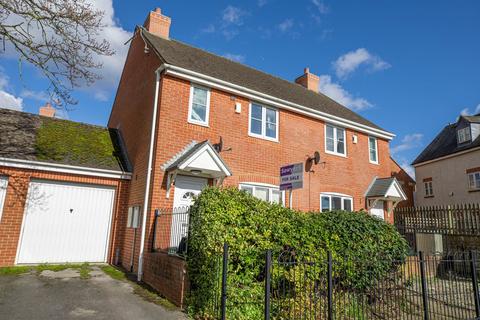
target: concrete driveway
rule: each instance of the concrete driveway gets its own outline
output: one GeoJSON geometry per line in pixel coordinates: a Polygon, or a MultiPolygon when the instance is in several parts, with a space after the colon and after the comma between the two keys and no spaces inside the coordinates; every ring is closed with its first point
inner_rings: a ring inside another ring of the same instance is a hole
{"type": "Polygon", "coordinates": [[[161,306],[148,301],[134,293],[135,284],[126,281],[114,280],[97,267],[92,267],[89,279],[81,279],[78,271],[71,269],[56,272],[50,271],[43,271],[40,275],[34,272],[13,276],[0,276],[0,319],[18,320],[23,319],[117,319],[133,320],[140,319],[186,319],[184,314],[175,310],[168,310],[161,306]]]}

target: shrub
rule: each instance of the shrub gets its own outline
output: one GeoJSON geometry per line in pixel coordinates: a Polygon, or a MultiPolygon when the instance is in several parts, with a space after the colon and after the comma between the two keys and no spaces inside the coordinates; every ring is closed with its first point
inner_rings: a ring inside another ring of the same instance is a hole
{"type": "MultiPolygon", "coordinates": [[[[378,278],[392,269],[392,260],[403,260],[407,252],[407,244],[392,226],[363,212],[353,213],[340,211],[323,213],[315,212],[305,213],[261,201],[242,191],[232,188],[206,188],[193,204],[190,218],[191,230],[189,240],[188,271],[191,287],[189,302],[189,312],[199,317],[207,318],[212,316],[211,307],[216,303],[221,275],[220,264],[223,242],[229,243],[229,271],[228,275],[229,299],[229,314],[232,319],[258,319],[262,317],[263,277],[265,250],[274,249],[274,257],[278,257],[278,253],[286,248],[293,248],[296,261],[305,260],[320,262],[326,260],[327,252],[331,251],[335,264],[334,275],[336,284],[347,288],[365,290],[378,278]]],[[[327,263],[322,263],[320,267],[305,271],[312,283],[325,275],[327,263]]],[[[290,281],[288,274],[295,274],[294,270],[286,268],[280,272],[284,274],[284,281],[290,281]]]]}

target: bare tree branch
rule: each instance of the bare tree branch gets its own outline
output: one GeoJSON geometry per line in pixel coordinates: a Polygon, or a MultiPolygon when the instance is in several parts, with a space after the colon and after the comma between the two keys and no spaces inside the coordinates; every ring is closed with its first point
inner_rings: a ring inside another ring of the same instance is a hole
{"type": "Polygon", "coordinates": [[[91,4],[83,0],[0,0],[0,35],[7,44],[11,44],[19,56],[19,66],[24,61],[36,67],[49,81],[48,91],[55,105],[64,107],[78,103],[71,95],[74,88],[85,85],[90,85],[100,78],[97,72],[102,66],[95,57],[99,56],[108,56],[114,53],[109,44],[105,39],[98,40],[100,32],[104,26],[101,22],[105,12],[94,9],[91,4]]]}

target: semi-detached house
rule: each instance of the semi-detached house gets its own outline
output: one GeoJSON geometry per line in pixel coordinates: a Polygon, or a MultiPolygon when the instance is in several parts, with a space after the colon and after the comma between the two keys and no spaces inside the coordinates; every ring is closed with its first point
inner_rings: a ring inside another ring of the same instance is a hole
{"type": "MultiPolygon", "coordinates": [[[[182,304],[186,282],[183,261],[160,252],[151,252],[153,224],[156,209],[189,206],[193,197],[208,185],[231,186],[244,190],[263,200],[278,203],[301,210],[364,210],[392,223],[394,206],[411,204],[414,182],[390,156],[389,143],[394,135],[317,91],[319,78],[307,69],[293,83],[172,39],[169,35],[171,20],[157,9],[149,14],[143,26],[137,27],[132,39],[108,124],[108,129],[117,146],[116,159],[123,164],[113,179],[126,187],[114,189],[113,200],[120,204],[108,210],[113,216],[106,222],[110,236],[104,239],[105,261],[118,263],[138,274],[139,278],[149,283],[177,304],[182,304]],[[305,164],[304,187],[291,193],[279,190],[279,171],[281,166],[301,162],[305,164]],[[139,228],[127,228],[127,216],[138,221],[139,228]],[[316,166],[309,160],[317,151],[320,155],[320,161],[316,166]]],[[[7,264],[14,263],[19,238],[25,237],[26,228],[9,249],[13,258],[4,260],[7,264]]],[[[21,210],[28,216],[28,205],[20,204],[13,223],[22,224],[21,210]]],[[[105,186],[101,181],[83,181],[80,173],[74,173],[82,183],[105,186]]],[[[9,206],[11,191],[6,191],[5,207],[9,206]]],[[[4,174],[5,185],[10,184],[11,178],[4,174]]],[[[49,181],[57,178],[48,176],[49,181]]]]}

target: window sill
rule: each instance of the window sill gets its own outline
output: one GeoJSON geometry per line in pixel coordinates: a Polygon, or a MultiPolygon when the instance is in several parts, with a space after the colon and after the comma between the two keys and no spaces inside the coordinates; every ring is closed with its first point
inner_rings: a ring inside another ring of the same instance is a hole
{"type": "Polygon", "coordinates": [[[207,123],[198,122],[191,120],[186,121],[190,124],[196,125],[204,127],[209,128],[209,124],[207,123]]]}
{"type": "Polygon", "coordinates": [[[370,164],[376,165],[380,165],[379,162],[377,162],[369,161],[370,164]]]}
{"type": "Polygon", "coordinates": [[[259,139],[268,141],[273,142],[279,143],[279,140],[278,139],[270,138],[265,136],[259,135],[258,135],[250,132],[249,131],[248,136],[259,139]]]}
{"type": "Polygon", "coordinates": [[[342,154],[325,150],[325,153],[331,155],[332,155],[340,157],[347,158],[347,155],[346,154],[342,154]]]}
{"type": "Polygon", "coordinates": [[[480,189],[469,189],[468,192],[471,193],[480,192],[480,189]]]}
{"type": "Polygon", "coordinates": [[[436,196],[432,195],[430,196],[424,196],[425,199],[429,198],[433,198],[436,196]]]}

